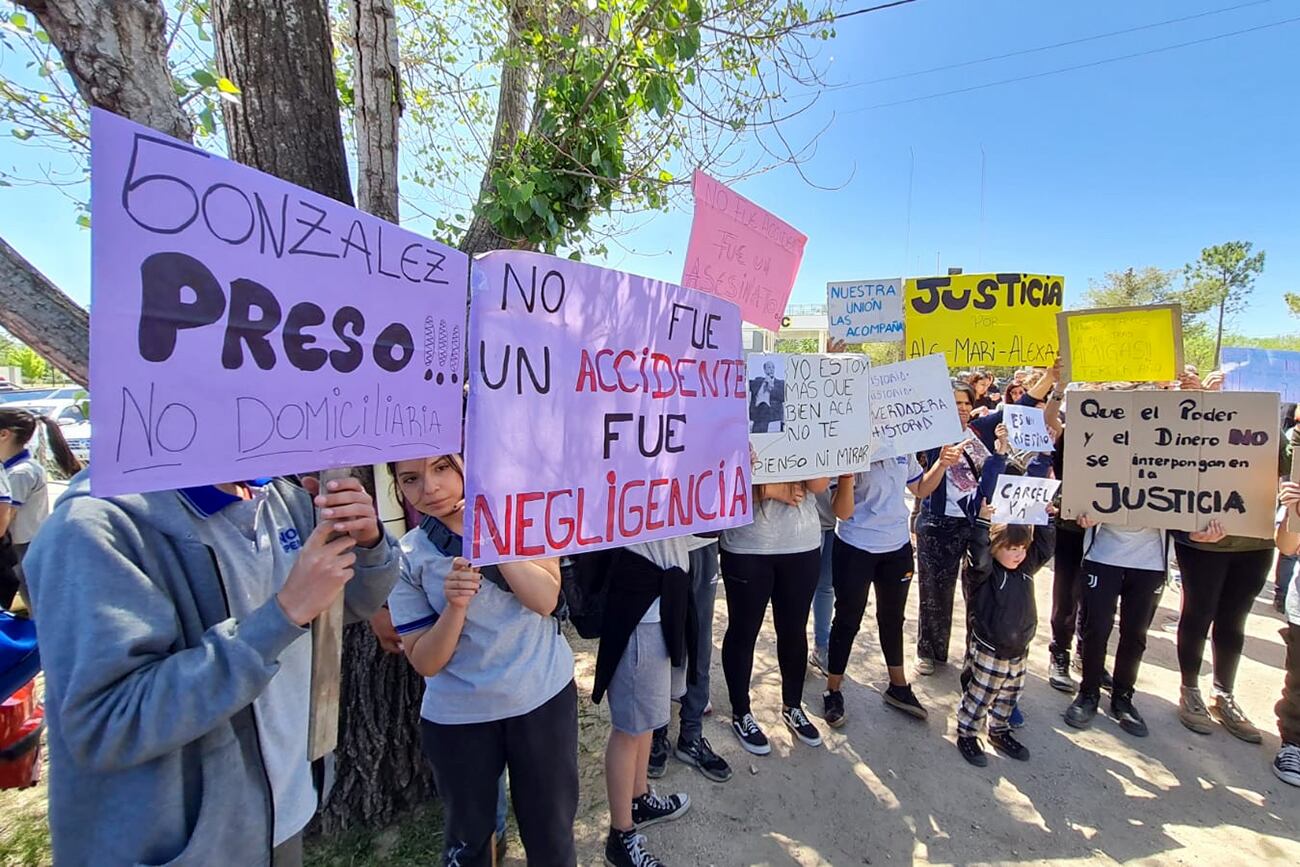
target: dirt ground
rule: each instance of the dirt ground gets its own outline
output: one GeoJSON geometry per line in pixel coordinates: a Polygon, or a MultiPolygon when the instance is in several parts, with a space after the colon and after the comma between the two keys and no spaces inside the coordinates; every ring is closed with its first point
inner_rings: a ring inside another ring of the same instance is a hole
{"type": "MultiPolygon", "coordinates": [[[[1046,683],[1050,571],[1037,577],[1040,624],[1021,707],[1029,722],[1019,736],[1034,754],[1026,764],[991,755],[988,769],[976,769],[959,758],[954,739],[958,670],[950,665],[929,678],[915,678],[915,692],[931,713],[927,723],[908,718],[881,703],[886,674],[870,606],[843,685],[848,722],[836,732],[820,722],[822,680],[809,670],[804,692],[806,707],[823,732],[824,746],[811,749],[793,739],[780,721],[779,676],[770,619],[760,638],[753,682],[753,712],[773,742],[773,754],[758,758],[743,751],[732,733],[718,653],[726,623],[725,595],[719,587],[710,696],[717,711],[705,721],[705,734],[736,771],[730,782],[715,785],[673,757],[657,789],[689,793],[693,809],[681,820],[646,830],[652,852],[670,865],[1034,864],[1139,862],[1146,864],[1300,864],[1300,791],[1280,782],[1268,767],[1279,745],[1272,708],[1282,685],[1281,617],[1270,608],[1271,583],[1255,605],[1237,685],[1239,703],[1265,734],[1261,747],[1242,743],[1220,728],[1207,737],[1188,732],[1176,719],[1178,684],[1174,634],[1164,627],[1176,618],[1179,594],[1167,589],[1150,634],[1135,701],[1152,731],[1146,740],[1131,738],[1102,714],[1085,733],[1069,728],[1061,718],[1070,698],[1046,683]]],[[[606,823],[601,762],[608,717],[605,709],[584,701],[581,739],[583,788],[578,831],[581,864],[601,864],[606,823]]],[[[579,684],[589,693],[594,664],[594,642],[579,642],[579,684]]],[[[910,670],[915,640],[917,593],[914,587],[909,603],[906,645],[910,670]]],[[[958,656],[964,633],[955,628],[952,656],[958,656]]],[[[513,846],[511,864],[524,864],[520,848],[513,846]]]]}
{"type": "MultiPolygon", "coordinates": [[[[736,771],[731,782],[716,785],[672,758],[660,790],[688,792],[693,808],[681,821],[648,829],[652,851],[669,865],[728,865],[1035,864],[1136,862],[1146,864],[1300,864],[1300,791],[1278,781],[1268,768],[1278,744],[1272,707],[1281,688],[1283,651],[1277,631],[1283,622],[1261,595],[1248,622],[1248,640],[1238,682],[1238,701],[1266,734],[1262,747],[1239,742],[1221,729],[1202,737],[1185,730],[1176,719],[1177,684],[1174,635],[1162,627],[1176,617],[1178,594],[1168,589],[1152,630],[1135,700],[1152,730],[1147,740],[1131,739],[1101,715],[1087,733],[1068,728],[1060,718],[1070,699],[1046,684],[1047,634],[1036,639],[1022,707],[1029,721],[1020,736],[1034,754],[1024,765],[992,755],[988,769],[974,769],[959,758],[953,738],[958,672],[951,666],[930,678],[916,678],[916,693],[932,714],[925,724],[885,707],[879,698],[886,672],[875,635],[873,604],[857,641],[844,688],[849,720],[838,732],[821,724],[825,745],[814,749],[794,742],[779,720],[779,680],[770,621],[760,637],[754,677],[754,710],[773,742],[773,754],[757,758],[742,751],[727,725],[728,709],[718,653],[726,621],[725,597],[719,586],[711,692],[717,713],[705,720],[705,734],[736,771]]],[[[601,865],[606,819],[602,758],[608,727],[607,710],[582,699],[580,721],[582,791],[577,831],[581,864],[601,865]]],[[[48,865],[43,786],[22,792],[0,792],[0,865],[48,865]]],[[[437,839],[428,814],[417,817],[423,836],[394,828],[339,861],[347,864],[437,863],[437,839]],[[411,845],[429,852],[397,852],[392,848],[398,836],[414,836],[411,845]]],[[[580,692],[590,694],[595,643],[576,640],[580,692]]],[[[807,708],[819,724],[821,681],[811,671],[804,685],[807,708]]],[[[1038,577],[1041,630],[1050,607],[1050,572],[1038,577]]],[[[907,650],[910,665],[914,644],[917,600],[914,587],[908,613],[907,650]]],[[[524,864],[517,836],[510,847],[507,864],[524,864]]],[[[952,656],[964,637],[955,630],[952,656]]]]}

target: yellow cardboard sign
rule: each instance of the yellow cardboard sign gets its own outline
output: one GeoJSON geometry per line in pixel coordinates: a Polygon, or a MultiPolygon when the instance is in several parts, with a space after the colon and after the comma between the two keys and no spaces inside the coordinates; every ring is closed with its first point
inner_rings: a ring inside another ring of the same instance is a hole
{"type": "Polygon", "coordinates": [[[1015,273],[968,274],[906,279],[904,290],[905,335],[909,359],[942,352],[951,368],[986,366],[1051,366],[1059,350],[1055,316],[1062,310],[1064,277],[1015,273]]]}
{"type": "Polygon", "coordinates": [[[1182,368],[1181,306],[1177,304],[1138,307],[1106,308],[1062,313],[1057,319],[1066,381],[1093,382],[1129,381],[1134,382],[1167,381],[1176,379],[1182,368]]]}

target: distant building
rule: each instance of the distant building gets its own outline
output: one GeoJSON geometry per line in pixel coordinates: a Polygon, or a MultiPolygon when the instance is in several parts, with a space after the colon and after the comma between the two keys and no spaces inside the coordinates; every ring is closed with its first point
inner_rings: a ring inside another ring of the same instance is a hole
{"type": "Polygon", "coordinates": [[[792,304],[786,308],[785,320],[790,324],[783,326],[778,334],[747,323],[742,326],[743,345],[746,352],[770,352],[775,351],[777,339],[816,339],[818,353],[826,350],[828,335],[828,322],[826,304],[792,304]]]}

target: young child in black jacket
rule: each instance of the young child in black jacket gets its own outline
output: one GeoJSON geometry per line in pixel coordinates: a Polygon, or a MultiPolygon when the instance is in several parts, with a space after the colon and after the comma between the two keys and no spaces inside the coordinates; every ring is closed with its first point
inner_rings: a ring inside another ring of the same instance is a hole
{"type": "Polygon", "coordinates": [[[1032,577],[1053,552],[1056,532],[1051,526],[1037,527],[988,523],[993,510],[986,502],[972,532],[966,569],[971,583],[971,645],[968,670],[972,673],[957,712],[957,746],[967,762],[983,768],[988,762],[978,735],[986,714],[990,717],[988,739],[998,752],[1015,759],[1027,760],[1030,752],[1011,735],[1010,718],[1023,687],[1028,649],[1038,625],[1032,577]]]}

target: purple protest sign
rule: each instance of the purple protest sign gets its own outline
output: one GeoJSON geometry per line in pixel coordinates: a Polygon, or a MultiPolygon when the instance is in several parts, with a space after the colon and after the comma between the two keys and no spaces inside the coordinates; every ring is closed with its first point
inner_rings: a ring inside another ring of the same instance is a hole
{"type": "Polygon", "coordinates": [[[497,250],[476,259],[472,273],[470,389],[467,420],[466,495],[470,559],[479,565],[600,549],[750,523],[750,474],[745,369],[742,353],[740,312],[736,305],[701,292],[595,266],[535,253],[497,250]]]}
{"type": "Polygon", "coordinates": [[[327,198],[206,152],[100,109],[92,113],[92,272],[91,360],[93,441],[92,490],[98,495],[155,490],[453,452],[460,450],[464,307],[468,262],[464,254],[327,198]]]}

